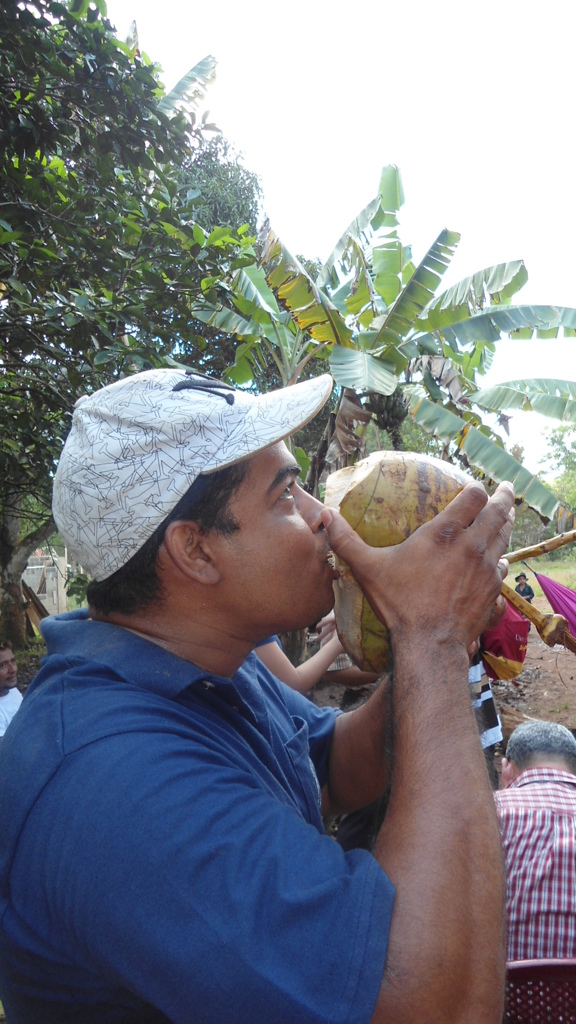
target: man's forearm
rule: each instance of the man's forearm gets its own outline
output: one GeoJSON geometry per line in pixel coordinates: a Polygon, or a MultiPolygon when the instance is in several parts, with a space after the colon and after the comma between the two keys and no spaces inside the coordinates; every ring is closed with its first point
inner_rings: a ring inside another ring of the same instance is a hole
{"type": "Polygon", "coordinates": [[[485,766],[468,696],[466,652],[462,648],[432,647],[423,637],[396,645],[393,695],[394,769],[388,810],[373,853],[396,887],[397,893],[385,974],[373,1024],[393,1019],[398,1024],[426,1020],[427,1024],[496,1024],[501,1020],[505,957],[504,880],[500,838],[485,766]]]}
{"type": "Polygon", "coordinates": [[[328,783],[325,790],[323,804],[323,814],[338,814],[345,813],[366,805],[380,795],[389,785],[390,773],[392,724],[390,698],[390,678],[384,676],[377,690],[366,703],[359,708],[339,717],[336,721],[330,756],[328,783]]]}

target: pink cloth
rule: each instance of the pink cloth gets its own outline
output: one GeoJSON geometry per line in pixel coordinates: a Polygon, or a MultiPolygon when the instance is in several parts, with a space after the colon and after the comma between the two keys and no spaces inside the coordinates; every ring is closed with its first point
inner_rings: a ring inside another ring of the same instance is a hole
{"type": "Polygon", "coordinates": [[[568,622],[570,630],[573,636],[576,636],[576,592],[539,573],[535,573],[537,579],[553,611],[564,616],[568,622]]]}

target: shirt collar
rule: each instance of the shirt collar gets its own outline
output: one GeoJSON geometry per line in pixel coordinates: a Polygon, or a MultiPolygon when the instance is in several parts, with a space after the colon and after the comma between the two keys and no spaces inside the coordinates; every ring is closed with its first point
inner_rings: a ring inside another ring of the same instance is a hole
{"type": "Polygon", "coordinates": [[[568,785],[576,788],[576,776],[568,772],[548,767],[539,768],[535,767],[523,771],[505,787],[508,789],[517,788],[534,783],[559,783],[568,785]]]}
{"type": "Polygon", "coordinates": [[[170,698],[174,698],[190,685],[199,681],[207,681],[229,687],[233,685],[232,680],[211,673],[171,653],[162,647],[119,626],[90,619],[87,608],[51,616],[41,621],[41,631],[46,641],[48,656],[61,655],[68,659],[79,658],[94,662],[109,669],[126,681],[170,698]]]}

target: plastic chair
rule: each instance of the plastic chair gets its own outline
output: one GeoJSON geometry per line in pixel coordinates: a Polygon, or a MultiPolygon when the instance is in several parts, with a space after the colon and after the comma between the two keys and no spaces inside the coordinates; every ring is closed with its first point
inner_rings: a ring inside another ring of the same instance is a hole
{"type": "Polygon", "coordinates": [[[503,1024],[576,1024],[576,959],[543,959],[512,962],[507,962],[506,995],[505,1012],[503,1024]]]}

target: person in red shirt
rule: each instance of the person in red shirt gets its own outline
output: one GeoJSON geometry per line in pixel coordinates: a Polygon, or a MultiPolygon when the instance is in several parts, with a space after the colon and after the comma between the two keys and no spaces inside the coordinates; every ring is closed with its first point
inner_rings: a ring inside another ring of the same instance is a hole
{"type": "Polygon", "coordinates": [[[502,764],[502,783],[505,788],[494,794],[499,817],[506,861],[508,934],[507,961],[544,958],[576,958],[576,740],[568,729],[556,723],[535,720],[521,724],[511,735],[502,764]]]}

